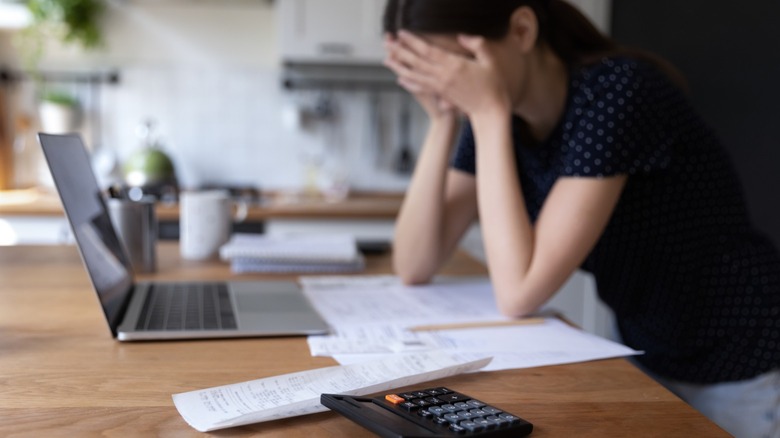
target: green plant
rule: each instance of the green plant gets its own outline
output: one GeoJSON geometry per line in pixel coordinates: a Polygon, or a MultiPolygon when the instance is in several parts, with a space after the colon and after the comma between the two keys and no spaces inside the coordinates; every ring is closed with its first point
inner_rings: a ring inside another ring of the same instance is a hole
{"type": "Polygon", "coordinates": [[[85,49],[94,49],[100,46],[103,40],[100,19],[105,9],[104,0],[25,0],[33,21],[20,35],[20,43],[25,63],[30,70],[35,70],[39,61],[43,54],[45,45],[48,40],[56,39],[68,44],[77,43],[85,49]]]}
{"type": "Polygon", "coordinates": [[[46,101],[57,104],[74,107],[78,106],[79,102],[77,98],[71,94],[63,91],[57,90],[51,90],[53,91],[48,91],[42,94],[41,99],[42,101],[46,101]]]}
{"type": "Polygon", "coordinates": [[[34,26],[46,23],[60,23],[63,27],[64,34],[63,39],[66,43],[79,43],[85,48],[89,49],[98,47],[102,41],[101,29],[98,22],[105,8],[103,0],[28,0],[27,4],[32,16],[34,26]]]}

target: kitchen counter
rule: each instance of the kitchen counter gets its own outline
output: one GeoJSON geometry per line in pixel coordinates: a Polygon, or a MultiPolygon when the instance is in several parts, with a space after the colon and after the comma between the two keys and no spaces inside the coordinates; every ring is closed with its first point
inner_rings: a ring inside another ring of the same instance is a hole
{"type": "MultiPolygon", "coordinates": [[[[343,201],[330,201],[320,197],[305,197],[281,193],[265,193],[262,202],[248,205],[246,221],[261,221],[273,219],[393,219],[397,216],[403,197],[403,193],[355,192],[343,201]]],[[[62,206],[56,193],[35,189],[22,190],[0,191],[0,216],[18,216],[59,217],[63,216],[62,206]]],[[[157,209],[159,220],[177,220],[179,215],[178,205],[168,205],[160,204],[157,209]]]]}
{"type": "Polygon", "coordinates": [[[0,216],[25,216],[48,217],[60,217],[64,215],[63,208],[61,203],[56,193],[37,189],[27,189],[23,190],[10,190],[0,191],[0,216]]]}

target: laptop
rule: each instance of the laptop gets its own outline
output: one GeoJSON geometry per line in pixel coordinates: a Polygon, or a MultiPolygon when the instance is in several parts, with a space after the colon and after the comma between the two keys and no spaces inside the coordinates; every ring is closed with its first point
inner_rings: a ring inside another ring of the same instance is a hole
{"type": "Polygon", "coordinates": [[[79,134],[56,135],[39,134],[39,140],[77,243],[80,254],[100,303],[113,336],[120,341],[307,335],[328,333],[328,326],[312,306],[297,283],[281,281],[179,282],[134,282],[129,256],[121,243],[109,217],[105,199],[91,167],[89,156],[79,134]]]}

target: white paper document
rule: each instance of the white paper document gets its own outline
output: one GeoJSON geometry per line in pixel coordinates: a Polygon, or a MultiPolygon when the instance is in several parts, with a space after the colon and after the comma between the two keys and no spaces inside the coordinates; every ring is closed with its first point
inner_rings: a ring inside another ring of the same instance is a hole
{"type": "Polygon", "coordinates": [[[376,361],[311,370],[173,395],[174,404],[186,422],[199,431],[203,432],[318,412],[327,410],[320,402],[320,395],[324,393],[363,395],[479,370],[492,360],[488,357],[475,358],[472,354],[466,360],[458,355],[441,352],[431,352],[409,355],[396,355],[376,361]]]}
{"type": "Polygon", "coordinates": [[[553,365],[642,354],[630,348],[572,327],[555,318],[546,318],[540,324],[496,327],[480,327],[454,330],[410,331],[410,327],[426,325],[511,321],[499,313],[489,280],[485,277],[469,278],[436,278],[432,285],[405,287],[396,276],[363,276],[359,277],[303,277],[302,282],[307,296],[333,329],[332,335],[308,337],[311,355],[333,357],[342,364],[358,363],[399,352],[446,351],[460,354],[495,357],[486,371],[553,365]]]}
{"type": "Polygon", "coordinates": [[[432,333],[424,332],[413,332],[399,326],[379,324],[369,325],[344,327],[333,330],[335,334],[320,336],[308,336],[308,342],[312,356],[332,356],[340,354],[363,354],[409,352],[438,349],[439,345],[436,338],[432,333]]]}
{"type": "Polygon", "coordinates": [[[403,327],[425,324],[459,323],[481,321],[510,321],[498,311],[490,282],[484,277],[465,278],[439,277],[431,285],[417,286],[404,286],[396,276],[369,276],[347,277],[332,276],[328,277],[301,277],[305,293],[316,309],[331,326],[337,328],[381,324],[403,327]]]}
{"type": "MultiPolygon", "coordinates": [[[[415,332],[418,343],[412,347],[419,351],[446,351],[469,357],[493,356],[494,360],[481,371],[495,371],[572,363],[642,354],[625,346],[585,332],[570,326],[555,318],[545,319],[543,324],[517,326],[476,328],[427,332],[415,332]]],[[[359,363],[368,360],[378,360],[382,359],[381,353],[389,354],[386,349],[383,353],[378,348],[371,351],[364,347],[350,352],[347,348],[332,348],[333,353],[329,354],[341,364],[359,363]]],[[[317,339],[324,341],[332,336],[315,337],[311,336],[309,340],[312,352],[327,350],[317,344],[317,339]]],[[[396,340],[389,337],[383,341],[388,345],[403,344],[397,340],[407,339],[403,331],[399,331],[399,336],[396,340]]],[[[371,345],[371,340],[367,339],[364,345],[371,345]]]]}

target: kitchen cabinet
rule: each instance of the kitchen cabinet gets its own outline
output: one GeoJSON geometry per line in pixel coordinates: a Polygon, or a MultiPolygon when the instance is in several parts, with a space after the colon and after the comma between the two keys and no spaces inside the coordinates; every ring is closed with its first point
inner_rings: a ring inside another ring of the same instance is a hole
{"type": "Polygon", "coordinates": [[[286,63],[341,64],[381,64],[384,54],[382,39],[382,15],[386,0],[278,0],[277,5],[281,58],[286,63]]]}

